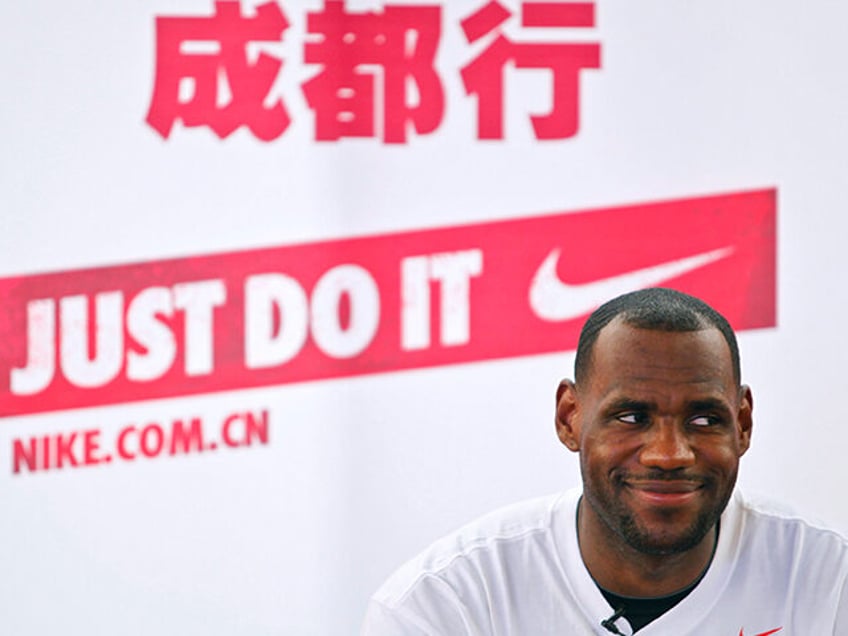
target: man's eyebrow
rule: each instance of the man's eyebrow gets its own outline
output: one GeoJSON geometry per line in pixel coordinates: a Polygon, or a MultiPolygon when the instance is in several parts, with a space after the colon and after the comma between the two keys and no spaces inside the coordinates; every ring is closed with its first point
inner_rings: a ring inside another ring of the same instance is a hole
{"type": "Polygon", "coordinates": [[[638,411],[648,411],[656,409],[656,405],[653,401],[642,400],[626,397],[621,397],[612,400],[606,405],[605,410],[610,411],[623,411],[627,410],[638,411]]]}
{"type": "Polygon", "coordinates": [[[723,400],[715,398],[706,398],[704,399],[695,400],[689,403],[690,410],[695,411],[720,411],[729,413],[731,409],[727,402],[723,400]]]}
{"type": "MultiPolygon", "coordinates": [[[[631,411],[648,412],[657,410],[657,405],[654,401],[637,399],[623,396],[610,400],[604,407],[605,412],[631,411]]],[[[720,412],[727,415],[731,412],[731,408],[727,401],[717,398],[703,398],[689,402],[686,406],[687,410],[691,412],[701,412],[705,411],[720,412]]]]}

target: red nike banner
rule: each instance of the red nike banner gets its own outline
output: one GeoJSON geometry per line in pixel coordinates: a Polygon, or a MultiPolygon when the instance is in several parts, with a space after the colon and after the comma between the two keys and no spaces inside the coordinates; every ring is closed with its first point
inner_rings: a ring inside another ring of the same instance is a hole
{"type": "Polygon", "coordinates": [[[648,286],[668,286],[698,296],[721,311],[738,330],[775,326],[775,242],[776,190],[770,189],[462,226],[4,279],[0,281],[0,415],[20,414],[502,358],[574,349],[584,317],[602,302],[620,293],[648,286]]]}

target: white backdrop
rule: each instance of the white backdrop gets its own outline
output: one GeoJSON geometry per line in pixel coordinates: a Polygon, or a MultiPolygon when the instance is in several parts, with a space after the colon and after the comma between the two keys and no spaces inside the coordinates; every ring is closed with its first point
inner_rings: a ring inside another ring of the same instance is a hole
{"type": "MultiPolygon", "coordinates": [[[[756,418],[752,449],[743,460],[740,480],[746,489],[774,495],[848,532],[848,507],[840,491],[848,476],[843,449],[848,440],[841,405],[848,351],[844,200],[848,99],[844,2],[765,0],[674,3],[651,0],[598,0],[594,29],[523,29],[515,17],[502,28],[514,41],[598,42],[601,67],[580,73],[579,133],[566,139],[537,141],[527,115],[551,107],[550,77],[540,70],[507,69],[504,139],[476,139],[476,101],[465,92],[458,71],[482,49],[465,42],[459,22],[486,3],[476,0],[440,1],[442,30],[436,65],[445,90],[444,117],[436,131],[387,145],[378,137],[316,142],[313,112],[299,87],[320,68],[303,62],[307,12],[321,10],[321,1],[280,1],[291,26],[270,50],[286,61],[273,93],[283,96],[293,123],[279,138],[263,142],[244,127],[221,140],[207,127],[188,127],[178,120],[166,140],[146,123],[156,71],[156,16],[211,16],[209,0],[86,1],[69,3],[35,0],[0,4],[0,278],[28,280],[34,275],[307,243],[767,188],[777,189],[777,327],[740,332],[744,379],[754,390],[756,418]]],[[[0,611],[4,634],[255,634],[332,635],[356,633],[368,596],[393,569],[439,535],[496,506],[577,484],[577,460],[556,442],[553,426],[554,391],[560,378],[571,374],[573,354],[552,346],[551,353],[302,382],[280,382],[169,397],[110,399],[107,385],[101,406],[64,408],[59,394],[51,411],[39,412],[37,402],[0,420],[0,611]],[[269,441],[248,447],[72,468],[14,471],[14,442],[74,431],[97,430],[108,441],[128,426],[193,417],[217,423],[230,412],[268,412],[269,441]]],[[[380,11],[387,3],[347,1],[348,12],[380,11]]],[[[7,401],[10,367],[23,362],[2,357],[2,399],[7,401]]],[[[20,297],[0,298],[7,314],[20,297]]],[[[516,13],[521,2],[501,2],[516,13]]]]}

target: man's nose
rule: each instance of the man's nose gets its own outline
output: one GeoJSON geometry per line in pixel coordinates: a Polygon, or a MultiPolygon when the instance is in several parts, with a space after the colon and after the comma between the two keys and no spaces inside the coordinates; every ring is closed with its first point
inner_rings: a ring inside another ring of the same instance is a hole
{"type": "Polygon", "coordinates": [[[675,470],[693,465],[696,459],[694,451],[682,423],[669,419],[659,420],[645,432],[646,437],[639,456],[640,463],[645,466],[667,470],[675,470]]]}

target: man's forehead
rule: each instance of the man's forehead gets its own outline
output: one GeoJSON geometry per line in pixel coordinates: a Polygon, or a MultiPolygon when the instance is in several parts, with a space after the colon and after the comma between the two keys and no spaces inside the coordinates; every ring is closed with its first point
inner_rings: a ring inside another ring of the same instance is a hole
{"type": "Polygon", "coordinates": [[[720,330],[707,322],[697,329],[669,329],[653,327],[646,327],[629,322],[625,316],[617,316],[601,329],[596,342],[596,346],[618,341],[641,340],[646,339],[671,343],[675,341],[681,342],[688,339],[708,340],[713,342],[717,352],[723,352],[729,354],[729,348],[720,330]]]}
{"type": "Polygon", "coordinates": [[[706,379],[711,379],[718,375],[732,374],[732,365],[730,349],[720,330],[710,326],[694,331],[672,331],[642,328],[629,324],[624,320],[617,318],[604,327],[600,333],[593,349],[590,376],[600,375],[626,375],[634,373],[646,373],[650,375],[674,372],[700,374],[706,379]]]}

